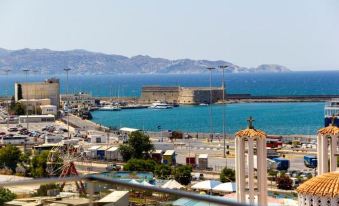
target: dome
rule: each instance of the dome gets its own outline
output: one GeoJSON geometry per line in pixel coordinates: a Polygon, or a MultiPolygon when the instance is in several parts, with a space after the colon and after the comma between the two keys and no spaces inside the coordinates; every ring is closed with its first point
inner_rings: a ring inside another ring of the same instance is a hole
{"type": "Polygon", "coordinates": [[[335,135],[339,133],[339,128],[337,126],[333,126],[331,125],[329,126],[328,126],[324,128],[318,130],[318,134],[326,135],[327,134],[331,135],[335,135]]]}
{"type": "Polygon", "coordinates": [[[262,138],[266,138],[266,133],[260,130],[259,130],[252,128],[248,128],[243,130],[238,131],[235,135],[237,137],[250,137],[252,138],[257,137],[262,138]]]}
{"type": "Polygon", "coordinates": [[[317,176],[312,178],[301,185],[297,188],[297,192],[300,194],[312,196],[323,197],[328,197],[332,198],[339,197],[339,173],[338,171],[336,172],[332,172],[317,176]]]}

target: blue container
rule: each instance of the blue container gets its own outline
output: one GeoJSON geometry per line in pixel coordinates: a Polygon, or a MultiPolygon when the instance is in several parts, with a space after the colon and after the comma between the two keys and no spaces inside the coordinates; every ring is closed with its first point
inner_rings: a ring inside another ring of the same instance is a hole
{"type": "Polygon", "coordinates": [[[311,168],[316,168],[317,166],[317,157],[315,156],[310,155],[306,155],[305,157],[304,155],[304,163],[306,167],[311,168]]]}
{"type": "Polygon", "coordinates": [[[275,161],[277,165],[277,170],[288,170],[290,165],[290,163],[288,159],[280,158],[273,158],[273,161],[275,161]]]}

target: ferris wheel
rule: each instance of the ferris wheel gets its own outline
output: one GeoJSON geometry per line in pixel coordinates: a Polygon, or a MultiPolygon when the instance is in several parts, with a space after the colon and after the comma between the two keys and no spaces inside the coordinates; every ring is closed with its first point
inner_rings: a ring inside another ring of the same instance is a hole
{"type": "MultiPolygon", "coordinates": [[[[46,170],[51,177],[55,177],[59,176],[61,178],[78,176],[79,174],[76,169],[75,164],[76,162],[80,162],[84,160],[84,150],[81,144],[79,145],[61,144],[61,143],[56,146],[54,146],[50,151],[47,160],[47,165],[46,170]]],[[[81,193],[85,193],[85,189],[83,183],[80,181],[75,181],[76,186],[79,192],[81,193]]],[[[65,186],[65,182],[64,181],[61,185],[61,190],[65,186]]]]}

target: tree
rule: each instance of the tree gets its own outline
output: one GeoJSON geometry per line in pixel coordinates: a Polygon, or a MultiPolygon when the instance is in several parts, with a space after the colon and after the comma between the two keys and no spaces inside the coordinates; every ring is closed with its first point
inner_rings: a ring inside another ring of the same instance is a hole
{"type": "Polygon", "coordinates": [[[25,113],[25,107],[20,103],[18,102],[13,105],[11,105],[10,109],[10,113],[16,115],[24,115],[25,113]]]}
{"type": "Polygon", "coordinates": [[[191,182],[192,178],[191,174],[192,170],[192,167],[190,166],[182,165],[184,166],[179,166],[174,169],[174,176],[175,180],[179,182],[180,184],[187,185],[191,182]]]}
{"type": "Polygon", "coordinates": [[[292,183],[293,183],[292,179],[288,176],[284,174],[281,174],[276,180],[277,185],[278,189],[289,190],[293,189],[292,188],[292,183]]]}
{"type": "Polygon", "coordinates": [[[17,165],[20,161],[21,152],[18,148],[14,146],[9,144],[4,147],[0,149],[0,168],[8,168],[15,172],[16,170],[17,165]]]}
{"type": "Polygon", "coordinates": [[[4,203],[12,200],[16,198],[16,195],[13,193],[8,189],[0,187],[0,206],[4,205],[4,203]]]}
{"type": "Polygon", "coordinates": [[[36,178],[39,177],[48,177],[48,174],[46,170],[47,164],[47,160],[49,153],[48,151],[42,151],[40,154],[36,155],[32,158],[30,168],[31,172],[31,176],[36,178]]]}
{"type": "Polygon", "coordinates": [[[234,182],[235,180],[235,170],[225,167],[221,172],[220,177],[220,181],[224,183],[225,182],[234,182]]]}
{"type": "Polygon", "coordinates": [[[157,177],[159,179],[168,179],[170,177],[171,173],[172,170],[170,166],[163,164],[158,164],[155,168],[154,173],[157,177]]]}
{"type": "Polygon", "coordinates": [[[127,162],[130,158],[131,160],[134,151],[132,147],[128,145],[124,144],[123,144],[119,146],[119,150],[124,162],[127,162]]]}
{"type": "Polygon", "coordinates": [[[156,166],[156,162],[155,161],[150,159],[146,160],[142,159],[130,159],[123,167],[125,171],[139,171],[154,172],[156,166]]]}
{"type": "Polygon", "coordinates": [[[129,136],[129,138],[127,144],[119,146],[119,149],[123,157],[124,161],[125,161],[131,158],[135,158],[139,159],[145,157],[145,154],[148,155],[150,151],[154,151],[154,147],[148,135],[146,135],[139,131],[135,132],[132,132],[129,136]]]}

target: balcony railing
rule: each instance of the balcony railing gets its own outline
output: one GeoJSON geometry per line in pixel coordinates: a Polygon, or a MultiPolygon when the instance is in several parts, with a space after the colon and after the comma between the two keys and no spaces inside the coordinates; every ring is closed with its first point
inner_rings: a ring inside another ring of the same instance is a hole
{"type": "Polygon", "coordinates": [[[94,193],[94,184],[97,182],[118,186],[152,192],[161,193],[169,195],[173,195],[179,197],[183,197],[188,198],[193,200],[202,201],[208,203],[212,203],[220,205],[231,206],[250,206],[246,204],[239,203],[215,196],[206,195],[202,195],[197,193],[180,190],[168,189],[152,186],[148,186],[139,184],[135,184],[117,179],[113,179],[108,177],[96,175],[88,175],[79,177],[55,178],[45,178],[29,180],[23,180],[8,182],[1,183],[1,187],[17,186],[24,185],[29,185],[48,184],[62,182],[68,182],[83,181],[87,183],[88,188],[88,192],[90,203],[89,205],[94,206],[94,201],[93,197],[94,193]]]}

